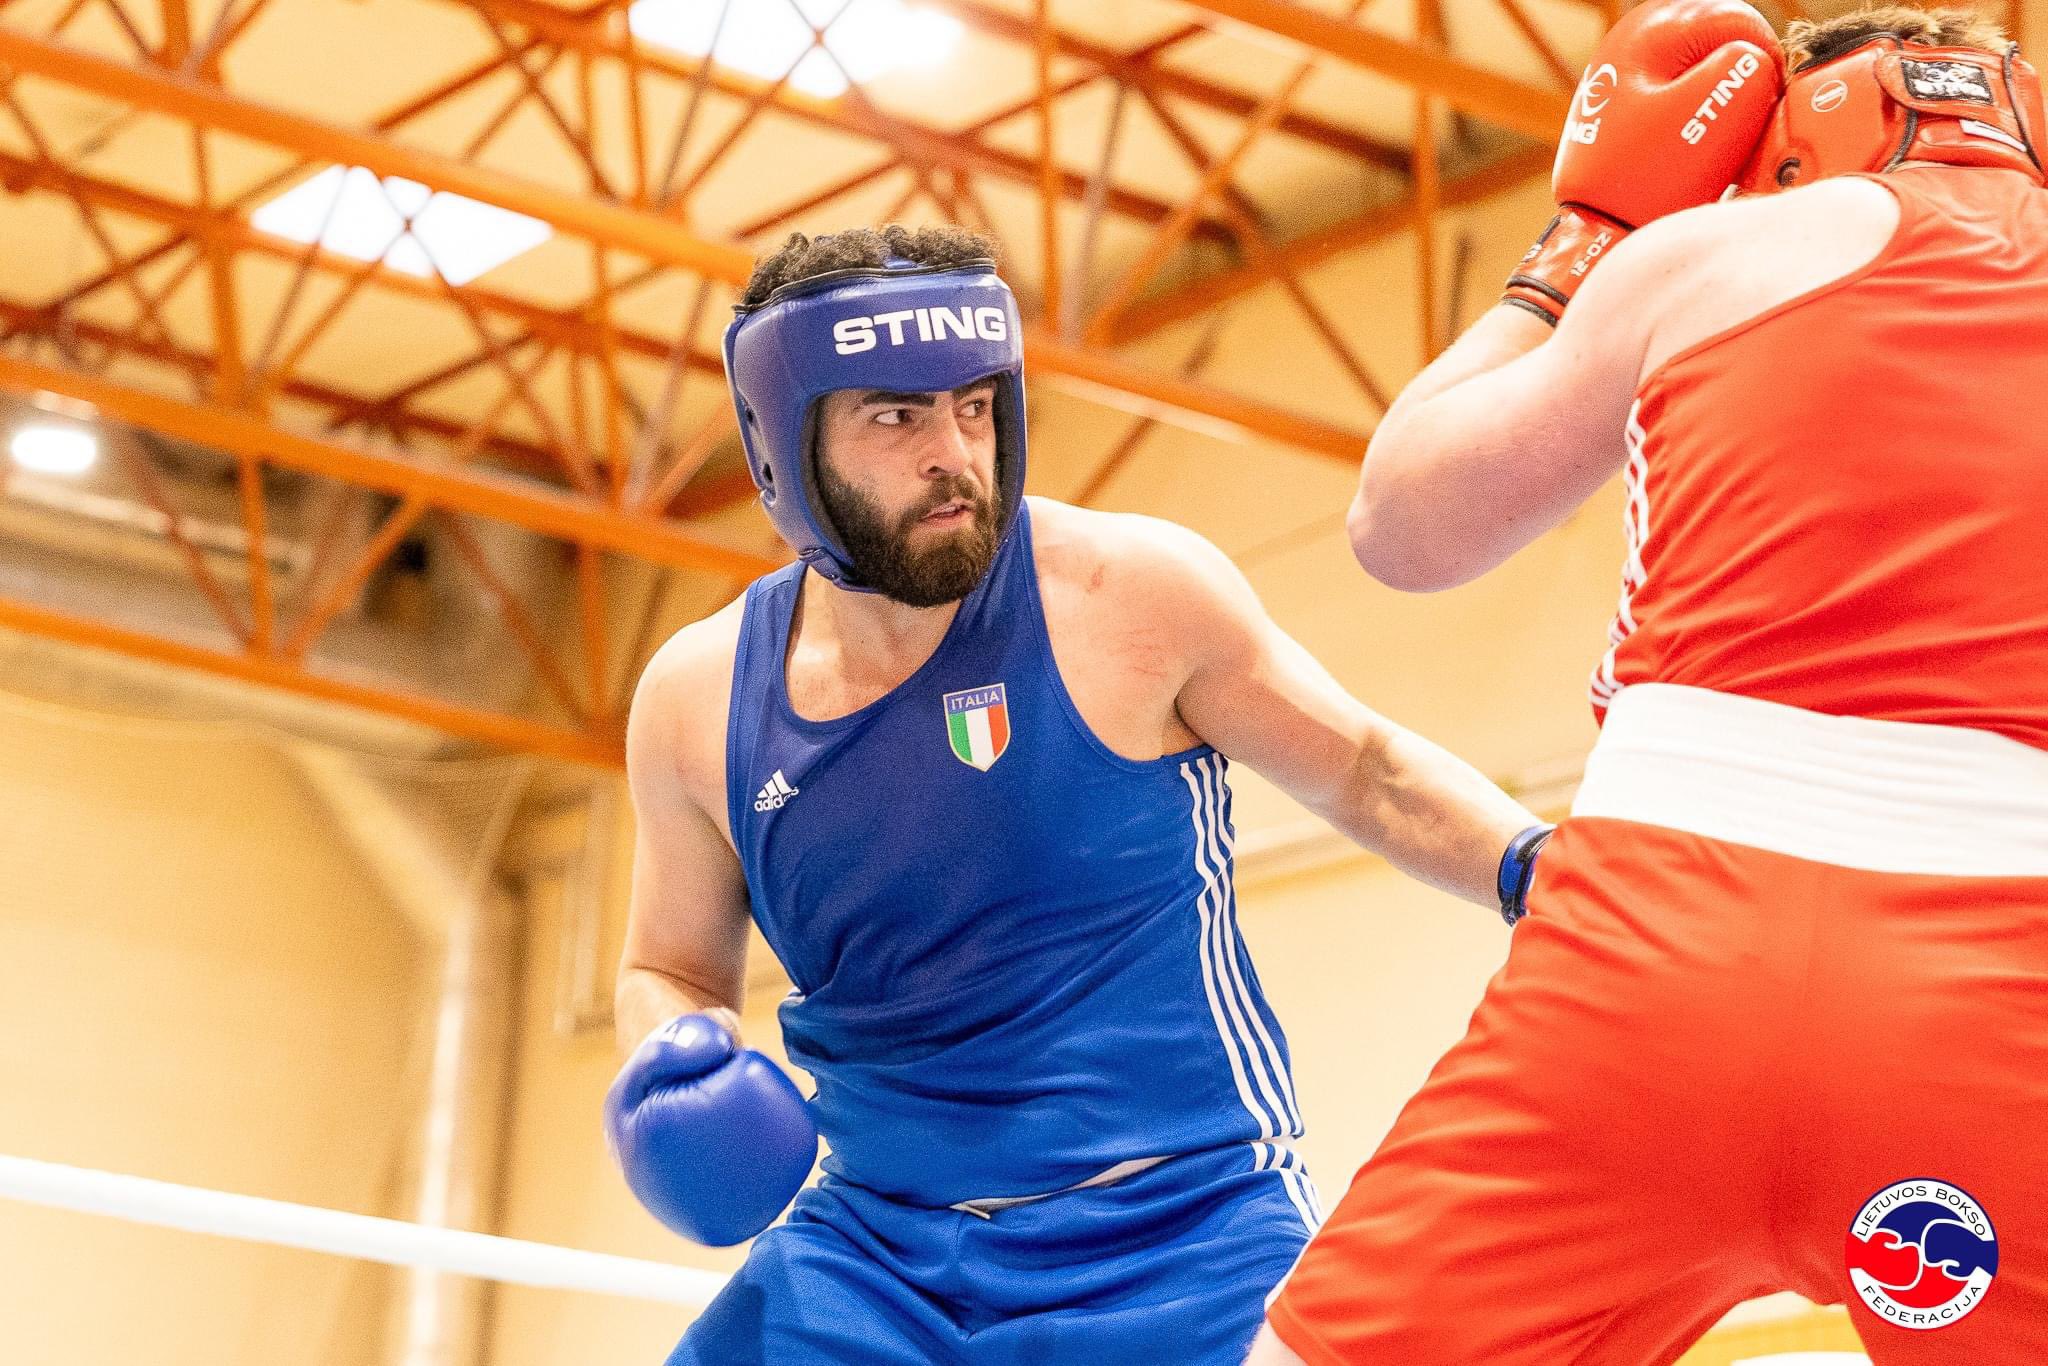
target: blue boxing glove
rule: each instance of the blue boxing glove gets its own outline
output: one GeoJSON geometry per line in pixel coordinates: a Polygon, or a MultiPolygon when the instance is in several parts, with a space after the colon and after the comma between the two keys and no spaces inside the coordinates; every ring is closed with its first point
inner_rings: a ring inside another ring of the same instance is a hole
{"type": "Polygon", "coordinates": [[[649,1034],[622,1068],[605,1099],[605,1123],[612,1150],[635,1196],[667,1228],[698,1243],[722,1247],[744,1241],[769,1226],[801,1188],[815,1161],[819,1138],[805,1102],[790,1078],[766,1056],[739,1048],[732,1034],[710,1016],[699,1013],[680,1016],[649,1034]]]}

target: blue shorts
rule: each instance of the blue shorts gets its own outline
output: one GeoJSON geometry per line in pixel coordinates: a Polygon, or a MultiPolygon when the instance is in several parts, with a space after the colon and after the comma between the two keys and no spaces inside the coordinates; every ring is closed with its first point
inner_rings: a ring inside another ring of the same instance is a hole
{"type": "Polygon", "coordinates": [[[784,1366],[788,1363],[900,1364],[1121,1363],[1152,1361],[1239,1366],[1262,1320],[1266,1298],[1291,1268],[1320,1216],[1313,1187],[1295,1154],[1273,1143],[1246,1143],[1172,1159],[1116,1183],[1068,1192],[982,1214],[909,1206],[829,1176],[800,1194],[787,1221],[757,1238],[745,1263],[686,1334],[667,1366],[784,1366]]]}

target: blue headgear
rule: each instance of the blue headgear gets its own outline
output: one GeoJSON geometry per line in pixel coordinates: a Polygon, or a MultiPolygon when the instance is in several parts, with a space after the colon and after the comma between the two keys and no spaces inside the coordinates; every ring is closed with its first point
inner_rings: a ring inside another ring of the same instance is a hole
{"type": "Polygon", "coordinates": [[[949,391],[985,378],[994,377],[999,528],[1007,536],[1022,496],[1026,447],[1022,362],[1022,330],[1015,299],[989,260],[932,268],[892,257],[884,266],[836,271],[782,286],[754,307],[741,306],[725,334],[723,351],[749,467],[772,525],[814,571],[843,587],[862,590],[844,544],[823,506],[817,483],[815,404],[826,393],[852,388],[912,393],[949,391]]]}

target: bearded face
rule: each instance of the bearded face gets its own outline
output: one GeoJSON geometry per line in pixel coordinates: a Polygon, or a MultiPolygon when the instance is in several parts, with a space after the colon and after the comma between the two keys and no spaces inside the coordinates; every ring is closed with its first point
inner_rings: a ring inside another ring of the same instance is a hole
{"type": "Polygon", "coordinates": [[[998,512],[990,489],[962,476],[948,477],[914,507],[892,515],[874,495],[841,479],[825,461],[818,471],[821,498],[861,583],[890,599],[915,607],[932,607],[962,599],[980,582],[993,562],[999,539],[998,512]]]}
{"type": "Polygon", "coordinates": [[[984,577],[993,562],[1003,530],[997,499],[995,385],[984,379],[946,393],[912,393],[848,390],[827,395],[820,405],[815,468],[818,500],[846,549],[859,583],[891,599],[915,607],[933,607],[960,600],[984,577]]]}

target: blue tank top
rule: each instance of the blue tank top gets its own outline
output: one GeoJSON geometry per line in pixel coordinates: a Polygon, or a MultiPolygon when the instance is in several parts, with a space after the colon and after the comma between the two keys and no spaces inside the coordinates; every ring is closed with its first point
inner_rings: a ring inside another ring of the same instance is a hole
{"type": "Polygon", "coordinates": [[[811,722],[791,708],[784,665],[803,566],[797,563],[750,585],[735,666],[726,758],[730,824],[757,922],[795,985],[779,1012],[790,1058],[816,1079],[813,1107],[834,1175],[909,1202],[934,1206],[1068,1189],[1133,1161],[1302,1132],[1284,1040],[1237,932],[1226,759],[1207,746],[1139,762],[1111,752],[1084,723],[1057,673],[1043,616],[1027,508],[932,656],[892,693],[842,718],[811,722]]]}

